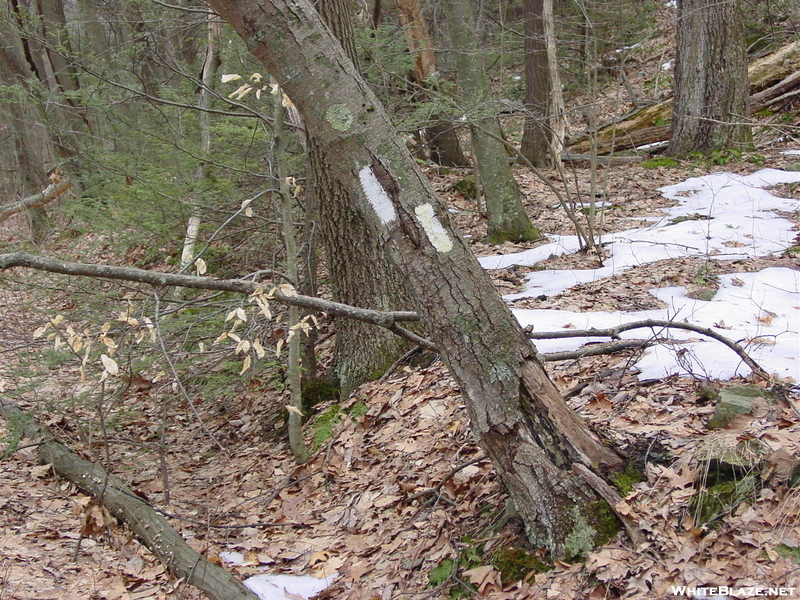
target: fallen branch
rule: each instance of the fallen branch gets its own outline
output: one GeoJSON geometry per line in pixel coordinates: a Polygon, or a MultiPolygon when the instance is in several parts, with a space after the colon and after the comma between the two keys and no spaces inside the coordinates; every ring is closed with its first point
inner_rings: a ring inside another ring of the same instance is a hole
{"type": "MultiPolygon", "coordinates": [[[[605,154],[615,151],[621,151],[669,139],[672,113],[672,98],[641,108],[599,128],[595,133],[597,154],[605,154]]],[[[799,85],[795,74],[800,68],[800,42],[793,42],[764,57],[753,62],[748,68],[748,75],[751,111],[757,112],[767,106],[791,96],[791,90],[799,85]]],[[[591,151],[592,143],[589,133],[584,133],[567,141],[570,152],[585,153],[591,151]]]]}
{"type": "MultiPolygon", "coordinates": [[[[220,279],[150,271],[134,268],[61,261],[24,253],[0,254],[0,271],[14,267],[23,267],[63,274],[145,283],[156,286],[168,286],[251,294],[263,285],[257,283],[236,279],[220,279]]],[[[359,308],[315,297],[300,295],[288,295],[275,290],[274,301],[369,323],[385,328],[417,345],[439,352],[437,346],[432,342],[402,327],[397,323],[419,321],[419,316],[413,311],[381,311],[359,308]]],[[[633,329],[649,327],[667,327],[693,331],[715,339],[732,349],[755,374],[769,380],[769,375],[750,357],[740,345],[727,339],[711,329],[673,321],[647,320],[622,325],[609,329],[571,330],[529,334],[530,339],[553,339],[575,337],[609,337],[619,340],[619,333],[633,329]]],[[[641,342],[630,341],[628,346],[611,346],[575,351],[568,354],[556,353],[541,355],[544,361],[565,360],[599,354],[606,354],[629,347],[641,347],[641,342]]]]}
{"type": "Polygon", "coordinates": [[[612,328],[602,329],[593,328],[586,330],[568,330],[549,332],[530,332],[528,335],[530,339],[559,339],[577,337],[608,337],[619,340],[619,333],[635,329],[656,327],[680,329],[698,333],[719,341],[736,353],[749,368],[758,376],[766,380],[770,379],[770,375],[750,357],[741,345],[728,339],[709,328],[674,321],[651,319],[623,324],[612,328]]]}
{"type": "Polygon", "coordinates": [[[655,344],[659,340],[625,340],[627,341],[614,342],[585,346],[576,350],[549,353],[545,353],[540,355],[543,361],[548,362],[571,360],[575,360],[584,357],[611,354],[628,349],[640,349],[648,347],[655,344]]]}
{"type": "Polygon", "coordinates": [[[24,437],[42,441],[38,451],[40,464],[50,464],[56,474],[74,483],[84,491],[98,498],[112,514],[124,522],[144,545],[178,578],[183,578],[204,593],[212,600],[257,600],[257,596],[248,590],[228,572],[222,568],[209,562],[205,557],[188,546],[180,534],[146,502],[132,491],[121,479],[108,473],[101,467],[77,456],[59,442],[52,432],[35,423],[30,413],[23,412],[17,405],[0,399],[0,414],[10,423],[20,424],[24,437]]]}
{"type": "Polygon", "coordinates": [[[56,199],[65,192],[73,187],[72,181],[66,179],[57,183],[53,183],[43,191],[30,197],[2,205],[0,205],[0,223],[14,215],[25,210],[42,206],[56,199]]]}

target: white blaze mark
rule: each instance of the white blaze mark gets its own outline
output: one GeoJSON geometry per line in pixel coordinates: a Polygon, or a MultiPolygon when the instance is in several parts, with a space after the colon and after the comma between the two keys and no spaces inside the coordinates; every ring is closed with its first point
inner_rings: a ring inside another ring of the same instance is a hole
{"type": "Polygon", "coordinates": [[[431,244],[441,253],[446,253],[453,249],[453,245],[452,240],[435,214],[431,204],[426,203],[415,207],[415,213],[431,244]]]}
{"type": "Polygon", "coordinates": [[[364,192],[382,224],[386,225],[396,219],[396,213],[393,205],[388,195],[383,187],[374,174],[371,166],[367,165],[362,168],[359,172],[359,178],[364,192]]]}

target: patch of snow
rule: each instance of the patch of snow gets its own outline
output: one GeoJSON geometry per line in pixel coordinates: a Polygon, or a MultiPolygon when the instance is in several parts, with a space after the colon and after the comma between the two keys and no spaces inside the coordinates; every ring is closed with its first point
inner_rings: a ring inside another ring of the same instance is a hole
{"type": "MultiPolygon", "coordinates": [[[[717,333],[746,347],[748,354],[768,372],[797,379],[800,374],[800,301],[800,272],[785,267],[773,267],[754,273],[739,273],[720,276],[720,289],[711,301],[688,298],[684,287],[673,287],[650,290],[652,294],[667,304],[670,308],[631,312],[579,312],[545,309],[512,309],[522,326],[533,325],[537,332],[570,329],[610,328],[621,324],[648,319],[674,320],[712,329],[717,333]]],[[[746,375],[750,370],[734,352],[717,341],[694,332],[675,329],[664,331],[655,327],[657,332],[683,342],[675,347],[659,346],[648,349],[636,365],[640,370],[640,379],[656,379],[671,374],[696,374],[726,380],[736,375],[746,375]],[[680,359],[674,352],[679,349],[688,349],[680,359]]],[[[605,342],[609,338],[566,338],[534,341],[538,350],[545,353],[573,350],[588,342],[605,342]]],[[[642,339],[652,334],[647,328],[620,333],[622,339],[642,339]]]]}
{"type": "Polygon", "coordinates": [[[287,598],[297,598],[308,599],[318,594],[329,587],[338,576],[338,572],[329,577],[322,580],[308,575],[301,576],[281,574],[262,574],[249,578],[244,582],[244,586],[251,590],[262,600],[287,600],[287,598]]]}
{"type": "Polygon", "coordinates": [[[781,154],[786,155],[800,155],[800,149],[791,149],[783,151],[782,150],[781,154]]]}
{"type": "MultiPolygon", "coordinates": [[[[763,169],[749,176],[721,173],[691,178],[681,183],[659,189],[665,197],[679,201],[679,205],[665,210],[665,215],[647,227],[605,235],[600,239],[610,254],[601,268],[592,270],[540,271],[528,275],[527,290],[521,293],[504,296],[508,300],[561,293],[573,286],[618,274],[634,266],[666,259],[706,255],[732,260],[779,253],[790,246],[795,233],[791,222],[773,214],[775,210],[789,211],[796,210],[798,201],[774,196],[763,188],[779,183],[800,181],[800,172],[789,172],[773,169],[763,169]]],[[[480,258],[479,262],[487,269],[505,268],[511,265],[532,266],[554,255],[559,256],[577,251],[579,244],[576,236],[550,236],[553,242],[522,252],[480,258]]]]}
{"type": "Polygon", "coordinates": [[[241,552],[228,551],[224,551],[219,553],[219,557],[228,565],[233,566],[240,566],[244,564],[244,556],[241,552]]]}
{"type": "MultiPolygon", "coordinates": [[[[576,285],[591,282],[620,273],[632,267],[664,259],[706,255],[721,259],[737,259],[779,253],[791,246],[795,233],[790,222],[777,216],[774,211],[796,211],[799,202],[774,196],[764,189],[782,182],[800,182],[800,173],[765,168],[751,175],[716,173],[660,188],[664,196],[679,202],[650,226],[602,236],[609,254],[601,268],[585,270],[545,270],[529,274],[525,292],[504,296],[508,300],[561,293],[576,285]]],[[[633,321],[651,319],[684,321],[709,328],[746,346],[747,353],[767,371],[800,380],[800,272],[786,268],[770,268],[757,273],[744,273],[721,276],[719,292],[709,301],[687,298],[685,288],[660,288],[650,292],[668,305],[669,309],[632,312],[575,312],[545,309],[512,311],[523,326],[534,325],[537,331],[553,331],[565,328],[606,328],[633,321]]],[[[683,343],[673,348],[662,346],[648,349],[637,364],[642,379],[658,378],[673,373],[692,373],[724,379],[750,372],[735,353],[718,342],[692,332],[672,329],[667,334],[683,343]],[[684,349],[680,360],[674,351],[684,349]]],[[[576,236],[550,236],[550,243],[522,252],[479,259],[484,268],[497,269],[516,264],[530,267],[551,256],[576,252],[579,243],[576,236]]],[[[535,342],[541,352],[572,350],[589,341],[604,341],[608,339],[570,338],[535,342]]],[[[645,338],[648,330],[635,330],[621,334],[623,338],[645,338]]]]}
{"type": "Polygon", "coordinates": [[[674,66],[674,60],[669,60],[661,65],[661,69],[665,71],[669,70],[670,69],[674,66]]]}

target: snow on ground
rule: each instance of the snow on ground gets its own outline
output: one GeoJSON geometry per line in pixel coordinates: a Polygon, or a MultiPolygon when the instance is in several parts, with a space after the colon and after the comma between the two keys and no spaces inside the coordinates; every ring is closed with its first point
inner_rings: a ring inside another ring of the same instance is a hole
{"type": "MultiPolygon", "coordinates": [[[[525,292],[504,296],[509,300],[534,296],[559,294],[576,285],[609,277],[636,266],[671,258],[708,255],[718,259],[736,259],[780,253],[791,246],[795,234],[792,223],[774,212],[798,210],[798,201],[776,197],[764,188],[778,184],[800,181],[800,172],[765,169],[750,175],[715,173],[659,189],[665,197],[680,202],[649,226],[602,236],[609,255],[601,268],[586,270],[546,270],[529,274],[525,292]]],[[[740,273],[720,277],[720,289],[710,302],[686,297],[686,288],[662,288],[649,291],[668,305],[667,309],[636,312],[575,312],[545,309],[512,311],[523,325],[533,325],[536,331],[558,330],[568,327],[579,329],[604,328],[642,319],[672,319],[710,328],[746,346],[749,354],[767,371],[800,381],[800,272],[785,268],[770,268],[757,273],[740,273]]],[[[648,349],[637,365],[642,379],[662,377],[672,373],[704,375],[724,379],[750,372],[735,353],[717,342],[691,332],[670,329],[671,338],[694,342],[670,348],[663,346],[648,349]],[[679,348],[689,351],[677,354],[679,348]]],[[[503,268],[515,264],[531,266],[553,255],[571,254],[579,247],[575,236],[551,236],[551,243],[523,252],[482,258],[480,262],[487,269],[503,268]]],[[[536,341],[541,352],[571,350],[587,342],[587,337],[536,341]]],[[[647,337],[648,330],[634,330],[621,337],[647,337]]]]}
{"type": "MultiPolygon", "coordinates": [[[[264,573],[253,576],[244,581],[244,585],[258,596],[260,600],[285,600],[290,597],[299,600],[305,600],[314,596],[328,588],[338,577],[338,573],[333,572],[326,577],[319,578],[309,575],[297,575],[277,573],[264,573]]],[[[239,552],[226,551],[220,552],[219,556],[227,565],[240,566],[245,564],[245,556],[239,552]]]]}

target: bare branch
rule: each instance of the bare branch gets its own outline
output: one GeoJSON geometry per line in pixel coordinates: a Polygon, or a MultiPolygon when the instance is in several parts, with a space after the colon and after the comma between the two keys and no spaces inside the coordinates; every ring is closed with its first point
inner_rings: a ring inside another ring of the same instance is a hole
{"type": "MultiPolygon", "coordinates": [[[[149,271],[135,268],[62,261],[24,253],[0,254],[0,271],[14,267],[22,267],[69,275],[82,276],[143,283],[161,287],[165,286],[231,292],[243,294],[251,294],[264,285],[253,282],[236,279],[222,279],[149,271]]],[[[290,296],[278,291],[274,291],[274,300],[280,303],[297,306],[316,311],[324,312],[334,316],[359,320],[389,329],[414,343],[430,347],[431,343],[400,327],[395,324],[399,322],[419,321],[418,315],[410,311],[398,311],[384,312],[356,307],[314,297],[299,295],[290,296]]]]}
{"type": "Polygon", "coordinates": [[[619,339],[619,334],[626,331],[642,328],[651,328],[655,327],[681,329],[698,333],[719,341],[737,354],[742,360],[755,374],[764,379],[770,379],[769,374],[752,359],[741,345],[732,341],[711,329],[690,324],[666,320],[650,319],[623,324],[612,328],[603,329],[573,330],[567,330],[551,332],[532,332],[528,334],[530,339],[556,339],[578,337],[609,337],[613,339],[619,339]]]}

